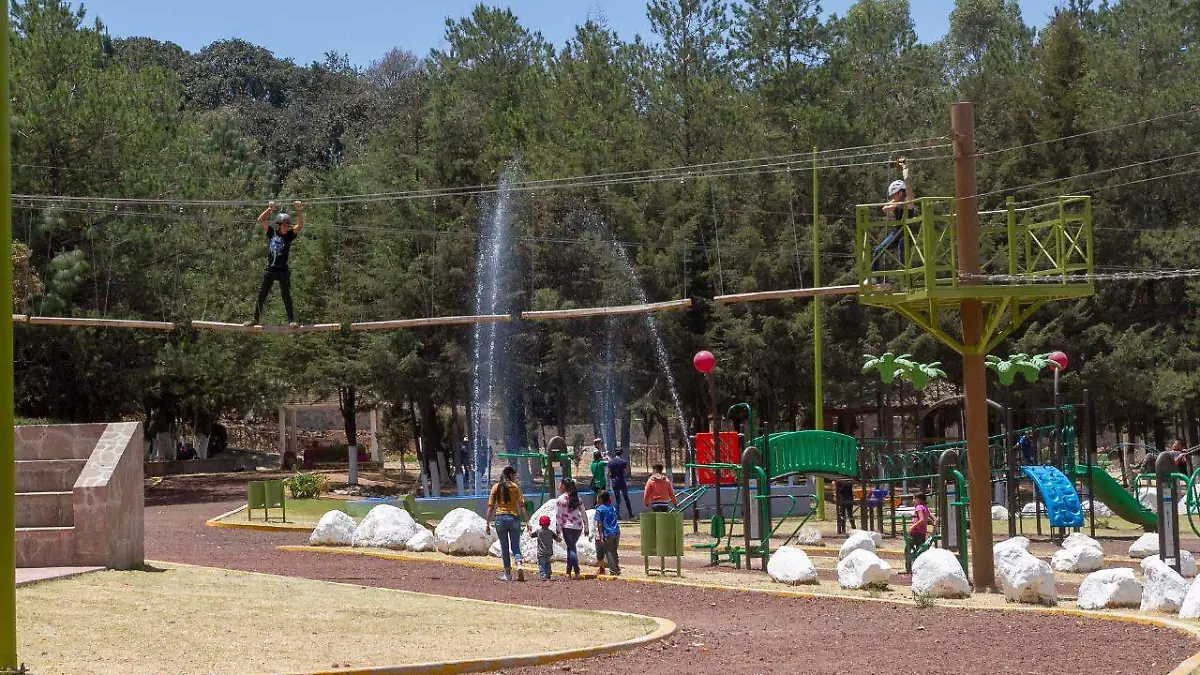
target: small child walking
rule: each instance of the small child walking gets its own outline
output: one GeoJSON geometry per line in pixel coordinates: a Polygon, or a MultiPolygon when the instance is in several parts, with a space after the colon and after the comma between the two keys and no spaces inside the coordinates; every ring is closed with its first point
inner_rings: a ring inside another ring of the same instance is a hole
{"type": "Polygon", "coordinates": [[[612,495],[606,490],[601,490],[598,495],[599,506],[595,509],[594,521],[597,534],[596,544],[598,563],[598,574],[604,574],[607,565],[608,572],[615,576],[620,576],[620,567],[618,553],[620,537],[620,531],[617,514],[612,505],[612,495]]]}
{"type": "Polygon", "coordinates": [[[910,544],[910,551],[914,556],[924,544],[927,538],[929,528],[937,526],[926,504],[926,495],[922,492],[914,495],[914,522],[909,526],[910,544]]]}
{"type": "Polygon", "coordinates": [[[541,516],[539,520],[540,529],[535,533],[531,530],[530,534],[537,539],[537,559],[540,579],[551,580],[551,563],[553,555],[553,542],[563,540],[554,530],[550,528],[551,520],[550,516],[541,516]]]}

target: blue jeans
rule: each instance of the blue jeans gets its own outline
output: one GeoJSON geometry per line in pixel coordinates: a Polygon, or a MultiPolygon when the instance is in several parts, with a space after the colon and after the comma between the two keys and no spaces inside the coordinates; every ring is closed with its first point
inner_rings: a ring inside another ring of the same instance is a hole
{"type": "Polygon", "coordinates": [[[501,547],[502,560],[505,571],[511,571],[511,560],[514,559],[519,565],[522,561],[520,542],[521,526],[520,521],[516,516],[502,514],[495,517],[494,523],[501,547]]]}
{"type": "Polygon", "coordinates": [[[577,543],[583,531],[579,529],[563,528],[562,533],[563,538],[567,551],[567,557],[566,570],[568,575],[575,571],[577,575],[580,571],[577,548],[577,543]]]}
{"type": "Polygon", "coordinates": [[[538,562],[539,576],[544,579],[551,579],[551,558],[543,558],[539,555],[538,562]]]}

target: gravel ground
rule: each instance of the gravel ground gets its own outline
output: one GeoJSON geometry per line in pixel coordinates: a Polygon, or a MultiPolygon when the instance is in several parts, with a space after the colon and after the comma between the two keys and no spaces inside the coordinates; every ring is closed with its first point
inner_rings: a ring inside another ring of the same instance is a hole
{"type": "Polygon", "coordinates": [[[1200,642],[1174,631],[1118,622],[1044,614],[897,605],[816,598],[805,599],[610,580],[514,584],[499,583],[494,572],[433,563],[399,562],[364,557],[279,552],[276,545],[305,543],[306,535],[209,528],[202,521],[244,503],[245,477],[169,478],[146,493],[146,555],[154,559],[557,608],[602,608],[660,616],[673,620],[680,629],[670,640],[613,656],[505,672],[524,675],[587,671],[616,675],[644,675],[647,671],[684,670],[699,675],[754,675],[766,673],[838,674],[856,672],[911,674],[963,673],[1073,675],[1081,672],[1129,675],[1166,673],[1200,648],[1200,642]]]}

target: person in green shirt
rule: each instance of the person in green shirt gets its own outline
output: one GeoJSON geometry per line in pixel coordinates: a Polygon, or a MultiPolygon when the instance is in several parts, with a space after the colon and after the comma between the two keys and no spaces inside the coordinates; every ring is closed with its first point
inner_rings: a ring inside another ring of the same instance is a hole
{"type": "Polygon", "coordinates": [[[601,439],[597,438],[594,442],[595,448],[592,461],[590,465],[591,477],[590,487],[592,488],[593,492],[594,507],[599,505],[598,498],[599,493],[607,488],[608,483],[607,478],[607,463],[602,455],[603,443],[601,439]]]}

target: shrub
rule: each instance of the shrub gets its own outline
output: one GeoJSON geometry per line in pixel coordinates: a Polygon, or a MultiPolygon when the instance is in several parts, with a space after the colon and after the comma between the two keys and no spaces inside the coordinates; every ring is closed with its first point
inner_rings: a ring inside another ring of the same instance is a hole
{"type": "Polygon", "coordinates": [[[309,499],[316,498],[327,489],[328,482],[325,476],[313,473],[298,473],[284,481],[293,499],[309,499]]]}

